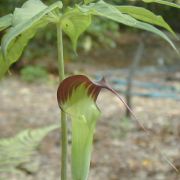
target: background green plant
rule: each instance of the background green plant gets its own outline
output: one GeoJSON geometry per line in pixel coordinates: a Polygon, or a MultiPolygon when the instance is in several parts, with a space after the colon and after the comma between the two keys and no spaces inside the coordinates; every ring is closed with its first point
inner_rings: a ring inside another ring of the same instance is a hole
{"type": "Polygon", "coordinates": [[[30,162],[33,156],[37,151],[37,148],[40,144],[44,137],[52,131],[60,127],[57,125],[49,125],[49,126],[41,128],[33,129],[26,129],[16,135],[17,136],[6,138],[1,138],[0,141],[0,173],[3,172],[17,172],[16,168],[24,163],[30,162]]]}
{"type": "Polygon", "coordinates": [[[48,73],[46,69],[40,66],[29,66],[22,68],[20,72],[21,77],[23,80],[31,83],[32,82],[46,82],[48,79],[48,73]]]}

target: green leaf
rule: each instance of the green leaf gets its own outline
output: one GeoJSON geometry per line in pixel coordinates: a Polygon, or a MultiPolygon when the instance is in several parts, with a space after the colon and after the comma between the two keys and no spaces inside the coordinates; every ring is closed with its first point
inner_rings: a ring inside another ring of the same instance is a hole
{"type": "Polygon", "coordinates": [[[6,15],[0,18],[0,31],[1,31],[7,28],[12,25],[12,19],[13,15],[11,14],[7,14],[9,15],[6,15]]]}
{"type": "Polygon", "coordinates": [[[161,0],[143,0],[144,2],[149,3],[157,3],[169,6],[177,8],[180,8],[180,5],[178,4],[167,1],[161,0]]]}
{"type": "Polygon", "coordinates": [[[78,6],[79,9],[83,12],[88,13],[94,15],[101,16],[110,19],[119,23],[120,23],[131,26],[135,25],[137,21],[135,19],[128,15],[121,13],[116,7],[101,0],[101,1],[87,5],[78,6]]]}
{"type": "Polygon", "coordinates": [[[144,30],[149,31],[158,35],[164,39],[178,52],[175,46],[166,34],[161,31],[152,25],[151,25],[147,23],[136,20],[136,19],[129,15],[121,13],[117,7],[110,4],[104,2],[104,1],[100,1],[97,3],[93,3],[88,5],[78,6],[79,9],[83,12],[85,12],[94,15],[100,16],[113,20],[117,22],[131,27],[138,28],[144,30]]]}
{"type": "Polygon", "coordinates": [[[142,22],[139,21],[136,25],[136,26],[133,27],[137,28],[151,32],[159,36],[168,42],[173,48],[177,53],[179,53],[175,46],[168,36],[160,30],[149,24],[142,22]]]}
{"type": "Polygon", "coordinates": [[[0,56],[0,79],[2,78],[11,65],[12,64],[18,60],[21,55],[23,50],[26,46],[29,41],[35,34],[40,27],[44,27],[46,24],[40,21],[34,26],[30,29],[26,30],[22,35],[17,37],[14,41],[12,41],[8,48],[8,52],[6,54],[6,59],[5,59],[1,47],[0,56]]]}
{"type": "Polygon", "coordinates": [[[85,5],[86,4],[91,3],[96,0],[84,0],[85,5]]]}
{"type": "Polygon", "coordinates": [[[31,159],[40,143],[47,134],[56,129],[60,126],[57,125],[52,125],[50,126],[36,129],[32,130],[33,129],[27,129],[21,132],[14,137],[0,139],[0,170],[1,172],[9,169],[12,170],[21,164],[27,162],[31,159]]]}
{"type": "Polygon", "coordinates": [[[77,41],[80,35],[88,28],[91,23],[91,15],[86,13],[81,12],[78,8],[74,8],[76,9],[69,9],[69,11],[65,13],[62,17],[61,22],[61,26],[63,30],[68,36],[71,40],[73,46],[73,50],[76,51],[77,43],[77,41]]]}
{"type": "Polygon", "coordinates": [[[172,29],[160,15],[156,15],[152,12],[146,9],[141,7],[129,6],[117,6],[118,9],[123,13],[124,13],[128,14],[136,19],[149,23],[156,25],[157,25],[164,28],[170,32],[175,36],[176,36],[173,30],[172,29]]]}
{"type": "Polygon", "coordinates": [[[40,1],[38,0],[31,0],[27,1],[23,4],[21,8],[15,8],[15,10],[13,16],[13,26],[19,25],[18,24],[28,20],[32,18],[39,13],[47,8],[47,6],[40,1]]]}
{"type": "Polygon", "coordinates": [[[9,66],[8,62],[4,60],[1,48],[0,46],[0,81],[9,68],[9,66]]]}
{"type": "MultiPolygon", "coordinates": [[[[57,8],[62,8],[62,3],[59,1],[46,8],[41,6],[41,8],[34,6],[38,4],[38,3],[33,5],[31,4],[35,1],[34,0],[30,0],[24,4],[21,10],[16,10],[14,14],[14,26],[8,30],[8,31],[4,36],[2,40],[2,51],[6,61],[7,59],[10,65],[11,64],[16,61],[17,61],[21,54],[22,54],[23,50],[29,41],[36,34],[37,30],[45,26],[50,22],[48,18],[51,14],[50,13],[57,8]],[[25,16],[24,14],[29,14],[29,16],[25,16]],[[33,14],[29,12],[34,11],[33,14]],[[35,10],[34,9],[36,8],[35,7],[39,9],[35,10]],[[40,9],[44,9],[42,10],[40,12],[40,9]],[[18,16],[20,20],[17,19],[18,16]]],[[[37,2],[40,0],[36,0],[37,2]]]]}
{"type": "Polygon", "coordinates": [[[2,47],[4,58],[9,64],[11,64],[17,61],[20,57],[24,49],[28,43],[30,39],[32,39],[35,35],[37,31],[41,28],[45,27],[48,23],[47,21],[43,21],[43,20],[35,23],[34,26],[33,26],[17,36],[13,38],[12,38],[11,34],[15,34],[14,33],[15,28],[11,29],[8,33],[8,34],[5,35],[2,40],[2,47]]]}

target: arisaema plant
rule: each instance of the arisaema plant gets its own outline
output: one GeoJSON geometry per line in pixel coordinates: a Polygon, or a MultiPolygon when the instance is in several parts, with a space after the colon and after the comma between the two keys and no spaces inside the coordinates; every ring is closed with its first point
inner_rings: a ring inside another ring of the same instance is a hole
{"type": "MultiPolygon", "coordinates": [[[[168,31],[174,36],[176,35],[172,29],[160,15],[157,15],[150,11],[144,8],[126,5],[122,6],[118,6],[107,3],[102,0],[85,0],[78,4],[74,4],[72,7],[63,6],[63,2],[58,1],[49,6],[45,5],[41,0],[27,0],[22,6],[21,8],[15,8],[14,12],[0,18],[0,30],[4,32],[4,35],[1,42],[0,53],[0,79],[3,77],[13,63],[15,63],[19,59],[30,40],[35,36],[37,32],[45,28],[49,24],[56,26],[57,30],[57,44],[58,64],[60,84],[58,91],[58,100],[61,111],[61,144],[62,148],[61,169],[61,180],[67,180],[67,129],[66,114],[69,114],[72,119],[72,170],[73,180],[87,180],[88,175],[92,145],[93,135],[98,117],[100,116],[100,111],[97,107],[95,102],[99,92],[103,87],[118,95],[103,81],[98,83],[94,83],[84,76],[75,76],[65,79],[64,71],[63,48],[63,33],[67,35],[70,38],[74,52],[76,52],[77,42],[80,35],[84,33],[91,24],[93,20],[93,17],[100,17],[105,19],[114,21],[123,25],[151,32],[159,36],[169,43],[177,52],[176,48],[170,38],[161,30],[155,26],[158,26],[168,31]]],[[[168,1],[160,0],[143,0],[144,2],[151,3],[153,2],[178,8],[180,7],[180,5],[168,1]]],[[[117,96],[123,101],[120,97],[121,96],[117,96]]]]}

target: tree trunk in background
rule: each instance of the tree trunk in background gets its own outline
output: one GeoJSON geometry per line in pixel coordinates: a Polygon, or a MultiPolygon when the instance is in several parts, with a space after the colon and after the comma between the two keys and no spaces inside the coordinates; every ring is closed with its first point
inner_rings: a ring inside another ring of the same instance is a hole
{"type": "MultiPolygon", "coordinates": [[[[141,61],[144,49],[144,44],[142,40],[140,38],[140,41],[134,56],[131,66],[129,68],[129,73],[127,79],[127,83],[126,96],[126,100],[127,104],[131,109],[132,107],[132,95],[133,79],[135,75],[135,73],[138,68],[141,61]]],[[[126,110],[126,117],[130,117],[131,114],[129,110],[127,108],[126,110]]]]}

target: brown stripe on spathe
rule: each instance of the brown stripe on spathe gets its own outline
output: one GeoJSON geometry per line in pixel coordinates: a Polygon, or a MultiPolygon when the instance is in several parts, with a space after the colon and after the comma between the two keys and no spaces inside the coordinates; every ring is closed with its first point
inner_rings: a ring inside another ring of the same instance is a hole
{"type": "Polygon", "coordinates": [[[60,84],[58,88],[57,95],[57,97],[59,105],[61,105],[67,101],[68,99],[72,94],[73,90],[74,90],[78,87],[82,85],[86,85],[84,86],[87,87],[88,94],[96,101],[97,97],[98,97],[99,93],[103,87],[103,86],[98,83],[95,83],[92,81],[87,77],[83,75],[73,75],[63,80],[60,84]]]}

